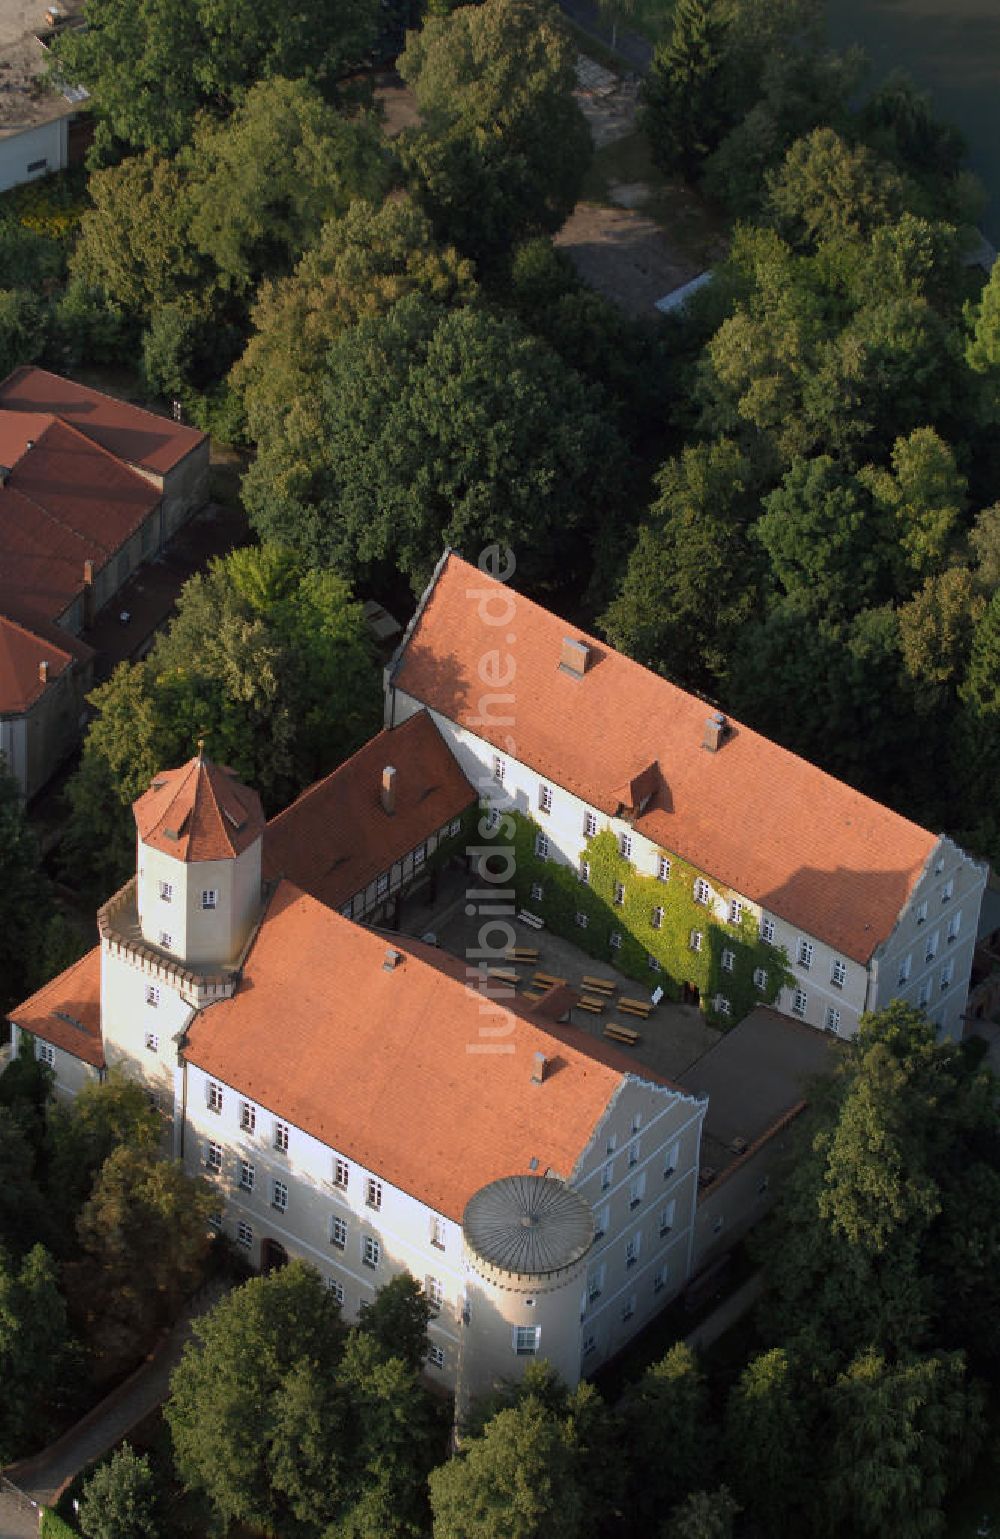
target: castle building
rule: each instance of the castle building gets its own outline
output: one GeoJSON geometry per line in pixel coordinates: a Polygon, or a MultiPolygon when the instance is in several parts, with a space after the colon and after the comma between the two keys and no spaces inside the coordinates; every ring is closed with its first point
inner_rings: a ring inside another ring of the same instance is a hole
{"type": "Polygon", "coordinates": [[[28,1032],[66,1094],[115,1063],[146,1085],[163,1113],[174,1155],[218,1190],[217,1223],[264,1271],[296,1255],[318,1267],[351,1320],[401,1268],[420,1279],[434,1304],[429,1368],[464,1395],[483,1391],[537,1355],[552,1356],[570,1380],[618,1349],[687,1279],[691,1271],[701,1129],[708,1100],[633,1065],[621,1051],[558,1023],[564,1003],[484,996],[462,962],[433,947],[365,929],[286,880],[261,881],[264,821],[257,795],[201,755],[159,776],[136,803],[137,875],[99,911],[100,947],[12,1013],[15,1043],[28,1032]],[[505,1213],[519,1202],[535,1241],[523,1258],[498,1250],[481,1215],[501,1198],[505,1213]],[[573,1213],[569,1250],[556,1241],[573,1213]]]}
{"type": "Polygon", "coordinates": [[[960,1039],[986,871],[947,837],[934,835],[676,687],[449,552],[443,558],[386,673],[385,722],[393,727],[426,709],[472,784],[501,812],[531,827],[532,844],[518,864],[519,898],[548,922],[560,923],[559,909],[546,904],[567,890],[557,879],[569,869],[580,885],[574,917],[591,949],[616,963],[630,951],[647,986],[676,987],[720,1023],[740,1018],[734,1003],[758,997],[790,1016],[845,1037],[854,1035],[860,1014],[899,998],[925,1011],[942,1033],[960,1039]],[[599,904],[588,894],[609,835],[619,859],[599,904]],[[685,919],[672,952],[658,945],[674,910],[685,919]],[[640,914],[630,902],[633,887],[647,896],[640,914]]]}
{"type": "Polygon", "coordinates": [[[266,827],[258,795],[200,752],[184,766],[159,773],[136,803],[136,873],[98,912],[99,946],[11,1013],[15,1052],[27,1036],[66,1096],[117,1064],[146,1087],[162,1113],[168,1149],[219,1194],[215,1223],[264,1271],[296,1255],[314,1264],[353,1320],[392,1276],[404,1269],[420,1280],[434,1308],[427,1370],[465,1401],[544,1355],[570,1383],[608,1359],[765,1209],[772,1171],[809,1076],[825,1068],[862,1013],[900,997],[928,1011],[942,1032],[960,1037],[985,872],[950,841],[924,831],[610,650],[451,554],[445,555],[386,674],[386,729],[266,827]],[[539,995],[498,988],[482,963],[389,930],[412,893],[455,858],[472,862],[475,884],[528,914],[642,980],[693,997],[731,1030],[675,1078],[571,1022],[578,995],[558,979],[539,995]]]}

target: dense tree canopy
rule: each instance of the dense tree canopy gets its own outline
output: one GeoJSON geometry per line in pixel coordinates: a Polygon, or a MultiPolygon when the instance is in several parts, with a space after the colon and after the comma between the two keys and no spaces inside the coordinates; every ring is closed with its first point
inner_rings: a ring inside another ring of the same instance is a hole
{"type": "Polygon", "coordinates": [[[201,1281],[209,1243],[209,1217],[217,1205],[217,1196],[205,1182],[185,1175],[180,1163],[161,1157],[156,1150],[121,1144],[103,1162],[76,1226],[83,1259],[70,1265],[73,1305],[99,1355],[102,1372],[109,1376],[130,1363],[158,1329],[173,1320],[182,1301],[201,1281]]]}
{"type": "Polygon", "coordinates": [[[360,604],[354,602],[347,584],[330,572],[309,570],[299,558],[272,545],[235,551],[186,583],[179,598],[175,618],[144,663],[123,666],[92,696],[99,713],[87,734],[82,762],[67,791],[73,811],[64,857],[69,864],[89,860],[95,882],[107,888],[126,874],[134,859],[134,835],[128,809],[159,769],[186,761],[204,737],[211,758],[231,765],[273,810],[368,739],[380,716],[380,681],[360,604]]]}
{"type": "Polygon", "coordinates": [[[588,129],[573,96],[575,50],[555,7],[542,0],[488,0],[427,19],[421,30],[410,33],[397,67],[414,89],[422,118],[421,126],[403,134],[397,144],[402,164],[439,237],[482,261],[493,263],[525,236],[556,231],[573,208],[591,152],[588,129]]]}
{"type": "MultiPolygon", "coordinates": [[[[284,435],[286,418],[309,419],[312,432],[319,433],[319,399],[327,351],[334,339],[365,317],[382,315],[407,294],[420,292],[441,305],[467,302],[476,291],[472,264],[450,247],[437,246],[428,220],[406,195],[377,206],[357,198],[342,217],[327,221],[291,276],[264,284],[253,312],[254,332],[231,377],[243,398],[251,440],[266,450],[284,435]]],[[[289,433],[304,439],[309,429],[289,427],[289,433]]]]}
{"type": "Polygon", "coordinates": [[[963,1193],[970,1168],[1000,1169],[1000,1104],[995,1081],[951,1041],[939,1042],[924,1013],[897,1001],[878,1014],[866,1017],[819,1103],[783,1192],[765,1245],[772,1291],[767,1316],[777,1339],[788,1345],[805,1341],[811,1361],[826,1357],[836,1364],[868,1348],[895,1354],[917,1351],[931,1338],[972,1349],[981,1338],[975,1320],[957,1313],[946,1282],[953,1272],[941,1239],[944,1230],[958,1221],[980,1235],[980,1245],[992,1234],[992,1212],[970,1212],[963,1193]]]}
{"type": "Polygon", "coordinates": [[[118,0],[88,0],[86,29],[65,29],[55,44],[56,68],[61,77],[84,84],[94,98],[99,124],[97,145],[107,153],[118,143],[130,148],[174,151],[188,140],[196,114],[203,109],[222,116],[231,111],[258,80],[280,76],[309,79],[329,93],[339,75],[362,59],[376,39],[379,10],[372,0],[340,0],[318,8],[298,0],[277,4],[269,0],[140,0],[124,8],[118,0]]]}
{"type": "Polygon", "coordinates": [[[602,617],[602,626],[612,643],[646,665],[705,688],[716,685],[726,672],[729,649],[743,625],[758,607],[763,564],[759,550],[748,538],[749,527],[760,510],[749,462],[733,442],[723,439],[692,447],[662,467],[658,477],[658,499],[651,505],[649,522],[641,528],[616,598],[602,617]]]}
{"type": "Polygon", "coordinates": [[[615,1421],[592,1386],[582,1383],[570,1393],[546,1361],[531,1364],[522,1380],[472,1408],[473,1416],[464,1432],[459,1456],[431,1475],[431,1503],[434,1515],[434,1539],[544,1539],[551,1534],[567,1539],[586,1539],[603,1531],[604,1523],[617,1512],[622,1490],[622,1467],[616,1451],[618,1433],[615,1421]]]}
{"type": "Polygon", "coordinates": [[[345,213],[354,197],[379,201],[389,186],[389,166],[374,119],[363,117],[347,118],[328,105],[316,89],[304,81],[276,78],[256,83],[224,124],[205,121],[197,126],[188,159],[190,186],[190,239],[213,264],[222,287],[242,294],[254,291],[263,277],[275,278],[289,273],[305,248],[314,242],[325,221],[345,213]]]}
{"type": "Polygon", "coordinates": [[[178,1471],[187,1486],[204,1491],[223,1522],[238,1520],[271,1531],[340,1539],[409,1539],[422,1531],[426,1519],[423,1486],[436,1450],[429,1404],[413,1367],[381,1343],[382,1327],[404,1314],[412,1325],[414,1314],[397,1288],[377,1329],[346,1330],[331,1292],[316,1273],[298,1261],[279,1271],[250,1281],[196,1322],[195,1335],[175,1373],[166,1410],[178,1471]],[[230,1436],[218,1438],[218,1426],[230,1427],[230,1436]]]}
{"type": "Polygon", "coordinates": [[[7,1463],[26,1451],[28,1443],[48,1425],[54,1408],[53,1400],[61,1381],[68,1344],[65,1303],[59,1291],[55,1265],[43,1247],[37,1244],[17,1265],[0,1251],[0,1369],[4,1390],[0,1398],[0,1461],[7,1463]]]}
{"type": "Polygon", "coordinates": [[[623,446],[602,408],[602,396],[512,318],[477,308],[445,310],[422,295],[410,295],[386,314],[343,333],[330,349],[323,383],[321,433],[300,441],[290,420],[284,439],[260,454],[244,480],[244,494],[253,522],[263,537],[287,542],[306,560],[359,578],[384,563],[405,574],[419,593],[446,543],[474,555],[489,542],[517,543],[526,582],[564,580],[589,570],[588,552],[623,466],[623,446]]]}
{"type": "Polygon", "coordinates": [[[40,868],[39,850],[35,834],[26,815],[17,783],[0,754],[0,1010],[8,1009],[77,957],[83,949],[75,931],[55,908],[51,884],[40,868]]]}

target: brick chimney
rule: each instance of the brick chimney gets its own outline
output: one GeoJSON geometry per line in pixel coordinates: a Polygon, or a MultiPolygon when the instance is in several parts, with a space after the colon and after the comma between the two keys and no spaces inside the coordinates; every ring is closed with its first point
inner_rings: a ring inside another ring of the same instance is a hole
{"type": "Polygon", "coordinates": [[[41,660],[38,667],[39,681],[44,685],[48,684],[49,677],[49,664],[47,660],[41,660]]]}
{"type": "Polygon", "coordinates": [[[382,773],[380,791],[381,804],[385,813],[390,816],[394,814],[396,806],[396,784],[397,770],[392,766],[384,766],[382,773]]]}
{"type": "Polygon", "coordinates": [[[725,716],[720,713],[714,713],[711,717],[707,718],[705,723],[702,744],[704,750],[714,753],[718,751],[725,739],[727,731],[727,724],[725,716]]]}
{"type": "Polygon", "coordinates": [[[586,671],[590,658],[590,649],[585,643],[573,638],[565,637],[562,642],[559,665],[559,670],[581,679],[586,671]]]}
{"type": "Polygon", "coordinates": [[[88,558],[83,565],[83,583],[84,591],[82,597],[82,623],[84,627],[88,626],[93,620],[94,594],[93,584],[94,580],[94,561],[88,558]]]}

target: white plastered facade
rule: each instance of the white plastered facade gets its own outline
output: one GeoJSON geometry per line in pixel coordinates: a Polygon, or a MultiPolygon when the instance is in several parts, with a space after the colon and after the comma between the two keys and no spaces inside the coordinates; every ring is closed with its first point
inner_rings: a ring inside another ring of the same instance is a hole
{"type": "MultiPolygon", "coordinates": [[[[949,839],[941,839],[890,935],[880,946],[873,936],[873,954],[867,965],[844,954],[786,917],[774,913],[746,895],[739,895],[745,911],[754,917],[765,938],[786,951],[792,980],[774,1001],[776,1010],[845,1038],[854,1036],[863,1011],[882,1008],[894,997],[924,1008],[945,1035],[961,1038],[979,909],[987,871],[949,839]],[[917,967],[916,912],[925,900],[928,906],[928,937],[940,921],[941,943],[932,978],[928,1002],[921,997],[927,969],[917,967]],[[913,949],[910,977],[900,983],[900,962],[913,949]],[[947,941],[947,924],[958,915],[958,931],[947,941]],[[953,897],[941,903],[950,883],[953,897]]],[[[586,846],[589,819],[598,832],[609,828],[618,840],[626,834],[631,842],[630,859],[640,873],[656,876],[660,857],[678,854],[650,842],[623,819],[608,816],[534,769],[409,695],[390,683],[386,693],[386,725],[395,725],[426,708],[472,784],[486,798],[536,819],[549,839],[549,859],[577,869],[586,846]],[[503,762],[502,780],[497,778],[497,758],[503,762]]],[[[729,888],[724,898],[713,889],[707,904],[720,924],[728,919],[729,888]]],[[[492,726],[509,726],[516,745],[516,721],[504,722],[500,706],[492,726]]],[[[656,972],[649,972],[649,989],[657,986],[656,972]]]]}

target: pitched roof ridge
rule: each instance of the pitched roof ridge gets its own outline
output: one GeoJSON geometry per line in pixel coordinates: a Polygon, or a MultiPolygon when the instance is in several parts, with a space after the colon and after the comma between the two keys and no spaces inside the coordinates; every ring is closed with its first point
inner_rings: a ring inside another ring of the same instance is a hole
{"type": "Polygon", "coordinates": [[[392,683],[402,663],[405,652],[444,571],[453,555],[462,565],[469,566],[451,546],[446,546],[433,571],[430,578],[419,599],[415,611],[405,629],[402,636],[385,669],[385,675],[387,686],[392,683]]]}
{"type": "Polygon", "coordinates": [[[0,623],[16,629],[28,638],[58,652],[70,662],[73,658],[73,653],[61,647],[55,641],[50,641],[24,624],[11,617],[4,608],[0,608],[0,623]]]}
{"type": "MultiPolygon", "coordinates": [[[[729,725],[754,740],[803,765],[826,782],[833,785],[929,837],[940,837],[887,805],[827,771],[811,760],[758,731],[731,714],[724,706],[709,700],[692,690],[687,690],[665,675],[659,674],[580,627],[563,622],[557,614],[519,590],[511,590],[516,593],[518,601],[546,619],[562,622],[582,640],[605,654],[612,653],[629,668],[640,672],[665,688],[688,700],[703,704],[707,709],[723,712],[729,725]]],[[[496,583],[500,587],[508,586],[474,567],[450,547],[446,552],[456,563],[483,580],[496,583]]],[[[443,561],[432,579],[432,585],[436,584],[443,561]]]]}
{"type": "Polygon", "coordinates": [[[113,552],[112,548],[106,545],[96,536],[83,534],[25,491],[8,481],[0,485],[0,499],[7,493],[17,497],[34,509],[57,528],[70,535],[86,549],[94,546],[109,557],[113,552]]]}
{"type": "MultiPolygon", "coordinates": [[[[40,374],[61,384],[66,384],[91,394],[99,396],[116,406],[144,416],[161,425],[165,425],[173,429],[181,426],[191,432],[201,435],[201,431],[190,424],[178,424],[164,414],[158,413],[145,407],[112,395],[108,392],[55,373],[38,365],[25,364],[19,366],[0,382],[0,391],[16,377],[26,378],[31,374],[40,374]]],[[[61,415],[58,420],[65,422],[61,415]]],[[[87,442],[96,442],[88,438],[87,442]]],[[[86,434],[80,435],[87,439],[86,434]]]]}
{"type": "Polygon", "coordinates": [[[71,978],[86,965],[92,963],[95,953],[100,953],[102,946],[98,943],[37,989],[8,1013],[8,1018],[16,1021],[18,1015],[53,991],[56,986],[71,978]]]}
{"type": "Polygon", "coordinates": [[[47,413],[52,419],[42,435],[46,436],[52,428],[57,428],[77,438],[88,452],[95,452],[110,461],[120,473],[135,481],[148,494],[158,492],[157,501],[162,496],[149,480],[133,468],[132,463],[119,456],[95,439],[90,437],[72,422],[57,413],[47,413]]]}
{"type": "Polygon", "coordinates": [[[193,761],[195,777],[194,793],[191,810],[192,833],[196,818],[206,815],[206,809],[210,809],[209,814],[228,848],[235,854],[236,852],[221,802],[219,789],[212,773],[223,774],[221,768],[205,758],[200,752],[193,761]]]}
{"type": "Polygon", "coordinates": [[[311,798],[322,793],[331,779],[347,770],[372,749],[373,745],[386,736],[403,731],[411,721],[416,721],[429,715],[425,707],[421,706],[416,712],[394,727],[383,726],[339,764],[314,781],[269,820],[271,826],[277,824],[295,809],[299,809],[311,798]]]}

